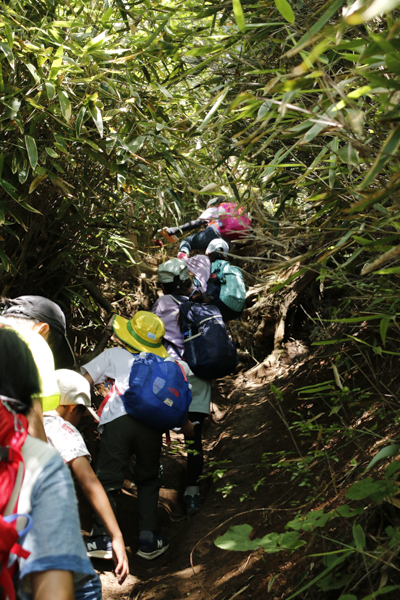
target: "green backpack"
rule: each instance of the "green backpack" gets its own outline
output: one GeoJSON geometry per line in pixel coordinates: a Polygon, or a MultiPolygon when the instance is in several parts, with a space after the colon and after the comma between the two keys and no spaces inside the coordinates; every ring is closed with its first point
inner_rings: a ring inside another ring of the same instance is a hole
{"type": "Polygon", "coordinates": [[[237,313],[241,313],[244,307],[246,294],[246,289],[242,273],[240,268],[231,265],[228,261],[222,260],[216,260],[211,265],[211,273],[217,275],[221,285],[220,289],[219,298],[224,304],[237,313]]]}

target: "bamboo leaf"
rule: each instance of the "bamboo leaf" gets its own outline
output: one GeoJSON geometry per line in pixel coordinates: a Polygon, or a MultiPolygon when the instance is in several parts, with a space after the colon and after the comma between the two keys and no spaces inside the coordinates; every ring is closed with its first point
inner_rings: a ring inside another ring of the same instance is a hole
{"type": "Polygon", "coordinates": [[[57,158],[60,156],[51,148],[46,147],[45,150],[48,155],[53,158],[57,158]]]}
{"type": "Polygon", "coordinates": [[[235,17],[236,22],[240,31],[245,34],[246,29],[246,25],[243,11],[242,6],[240,0],[232,0],[233,9],[235,17]]]}
{"type": "Polygon", "coordinates": [[[378,462],[382,460],[386,459],[390,457],[396,456],[399,454],[400,446],[395,444],[393,444],[383,448],[375,455],[366,468],[366,471],[370,469],[378,462]]]}
{"type": "Polygon", "coordinates": [[[383,345],[384,343],[385,345],[386,335],[391,319],[391,317],[387,315],[381,319],[380,326],[380,333],[383,345]]]}
{"type": "Polygon", "coordinates": [[[38,159],[38,155],[36,143],[35,139],[31,136],[27,135],[25,137],[25,143],[28,155],[29,161],[33,171],[34,171],[37,165],[38,159]]]}
{"type": "Polygon", "coordinates": [[[38,210],[33,207],[26,202],[25,201],[21,201],[19,202],[20,206],[21,206],[27,210],[34,213],[39,214],[41,215],[42,213],[38,210]]]}
{"type": "Polygon", "coordinates": [[[199,128],[199,131],[203,131],[206,126],[210,120],[224,100],[229,90],[229,87],[226,87],[220,94],[215,103],[211,109],[206,116],[204,120],[201,124],[199,128]]]}
{"type": "Polygon", "coordinates": [[[78,114],[75,127],[76,135],[78,138],[80,137],[81,129],[86,111],[86,107],[82,106],[78,114]]]}
{"type": "Polygon", "coordinates": [[[0,42],[0,49],[5,55],[10,64],[11,67],[14,71],[15,67],[15,61],[13,53],[10,47],[4,42],[0,42]]]}
{"type": "Polygon", "coordinates": [[[309,43],[316,34],[319,33],[324,26],[336,13],[347,0],[335,0],[328,4],[330,4],[328,9],[318,20],[315,24],[311,26],[307,33],[303,35],[301,39],[297,43],[293,49],[285,54],[289,57],[294,55],[300,51],[301,47],[309,43]]]}
{"type": "Polygon", "coordinates": [[[45,85],[48,98],[50,101],[54,98],[56,90],[54,84],[50,82],[45,82],[45,85]]]}
{"type": "Polygon", "coordinates": [[[60,69],[62,64],[63,54],[63,46],[61,45],[57,50],[55,54],[55,57],[53,61],[50,69],[49,78],[50,80],[54,80],[56,77],[60,69]]]}
{"type": "Polygon", "coordinates": [[[275,4],[278,10],[283,17],[287,21],[290,23],[294,23],[295,21],[295,17],[292,9],[290,5],[287,1],[288,0],[275,0],[275,4]]]}
{"type": "Polygon", "coordinates": [[[102,115],[100,110],[96,105],[92,104],[90,104],[89,109],[89,111],[98,130],[101,137],[103,137],[103,122],[102,115]]]}
{"type": "Polygon", "coordinates": [[[400,586],[398,585],[390,585],[379,589],[374,592],[363,597],[361,600],[374,600],[379,596],[386,594],[395,590],[399,590],[400,586]]]}
{"type": "Polygon", "coordinates": [[[370,185],[381,171],[390,158],[394,156],[400,143],[400,126],[399,126],[392,130],[385,142],[373,164],[359,188],[361,190],[370,185]]]}
{"type": "Polygon", "coordinates": [[[28,194],[29,193],[30,195],[44,180],[48,177],[47,172],[46,174],[40,175],[34,178],[30,185],[28,194]]]}
{"type": "Polygon", "coordinates": [[[18,167],[18,179],[21,184],[25,183],[28,177],[29,173],[29,163],[28,165],[26,160],[24,163],[20,163],[18,167]]]}
{"type": "Polygon", "coordinates": [[[72,110],[70,101],[66,92],[62,90],[57,91],[61,109],[61,111],[66,121],[69,122],[71,118],[71,116],[72,110]]]}
{"type": "Polygon", "coordinates": [[[10,269],[10,262],[8,257],[4,250],[1,247],[0,250],[0,258],[4,269],[7,273],[10,269]]]}
{"type": "Polygon", "coordinates": [[[365,535],[361,525],[353,523],[353,537],[357,550],[362,551],[365,547],[365,535]]]}
{"type": "Polygon", "coordinates": [[[0,178],[0,185],[12,198],[18,202],[19,198],[15,187],[8,182],[2,178],[0,178]]]}

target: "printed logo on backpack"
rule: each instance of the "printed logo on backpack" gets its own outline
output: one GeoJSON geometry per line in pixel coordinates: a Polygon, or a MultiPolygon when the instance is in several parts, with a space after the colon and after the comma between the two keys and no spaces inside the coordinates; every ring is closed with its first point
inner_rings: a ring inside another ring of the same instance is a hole
{"type": "Polygon", "coordinates": [[[192,398],[185,372],[179,363],[169,360],[165,360],[152,353],[141,353],[135,360],[131,368],[129,379],[129,388],[121,396],[126,410],[129,415],[156,429],[163,431],[183,426],[192,398]]]}

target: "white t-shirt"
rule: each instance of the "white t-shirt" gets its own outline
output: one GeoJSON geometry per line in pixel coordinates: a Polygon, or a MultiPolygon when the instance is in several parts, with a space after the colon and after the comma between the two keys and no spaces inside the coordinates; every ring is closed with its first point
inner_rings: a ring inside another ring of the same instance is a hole
{"type": "Polygon", "coordinates": [[[107,400],[102,403],[97,413],[100,417],[98,428],[101,433],[105,424],[127,414],[123,402],[120,397],[129,387],[129,378],[132,365],[138,354],[134,354],[123,348],[117,347],[107,349],[98,356],[81,368],[82,374],[89,373],[95,385],[103,382],[109,378],[113,380],[118,391],[112,391],[107,400]]]}
{"type": "Polygon", "coordinates": [[[69,463],[76,458],[84,456],[91,462],[91,456],[81,434],[76,427],[62,418],[55,409],[44,414],[44,428],[48,441],[57,451],[61,456],[65,463],[69,463]]]}

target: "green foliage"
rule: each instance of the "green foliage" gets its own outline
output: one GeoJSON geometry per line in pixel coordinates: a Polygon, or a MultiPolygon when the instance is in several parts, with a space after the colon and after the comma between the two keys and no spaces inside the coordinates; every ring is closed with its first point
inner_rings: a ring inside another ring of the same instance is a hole
{"type": "Polygon", "coordinates": [[[249,539],[253,528],[249,525],[245,524],[236,526],[229,527],[227,531],[224,535],[217,538],[214,543],[218,547],[225,550],[244,551],[251,551],[263,548],[265,552],[273,553],[286,550],[294,550],[303,546],[306,542],[299,539],[300,535],[296,532],[292,532],[281,534],[274,533],[268,534],[262,538],[249,539]]]}

